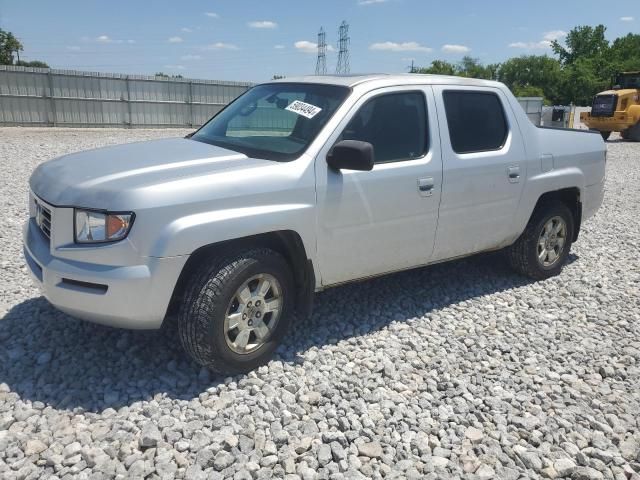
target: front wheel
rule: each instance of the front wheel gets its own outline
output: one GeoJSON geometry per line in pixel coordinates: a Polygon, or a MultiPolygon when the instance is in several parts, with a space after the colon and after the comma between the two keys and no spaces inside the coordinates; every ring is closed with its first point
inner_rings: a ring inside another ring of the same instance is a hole
{"type": "Polygon", "coordinates": [[[638,122],[638,123],[624,131],[623,134],[623,138],[629,140],[636,142],[640,142],[640,122],[638,122]]]}
{"type": "Polygon", "coordinates": [[[202,267],[188,284],[178,318],[178,329],[183,347],[197,363],[219,373],[242,373],[253,369],[269,360],[288,328],[293,308],[293,278],[288,263],[281,255],[271,250],[259,248],[242,252],[220,259],[202,267]]]}
{"type": "Polygon", "coordinates": [[[572,242],[574,230],[574,222],[572,213],[564,203],[553,203],[538,206],[523,233],[515,243],[507,249],[508,258],[512,267],[520,273],[537,280],[545,279],[559,274],[563,267],[569,254],[572,242]]]}

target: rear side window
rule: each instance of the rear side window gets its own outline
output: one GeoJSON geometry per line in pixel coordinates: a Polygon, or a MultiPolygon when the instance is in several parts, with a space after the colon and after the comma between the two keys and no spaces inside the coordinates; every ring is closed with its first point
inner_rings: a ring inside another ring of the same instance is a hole
{"type": "Polygon", "coordinates": [[[373,98],[363,105],[351,120],[341,135],[341,140],[356,140],[369,142],[374,146],[375,164],[415,159],[424,155],[427,150],[428,144],[425,98],[421,92],[402,92],[385,94],[373,98]]]}
{"type": "Polygon", "coordinates": [[[507,137],[508,129],[503,107],[497,95],[487,92],[459,91],[444,91],[443,95],[450,138],[453,150],[457,153],[467,153],[497,150],[503,146],[507,137]]]}

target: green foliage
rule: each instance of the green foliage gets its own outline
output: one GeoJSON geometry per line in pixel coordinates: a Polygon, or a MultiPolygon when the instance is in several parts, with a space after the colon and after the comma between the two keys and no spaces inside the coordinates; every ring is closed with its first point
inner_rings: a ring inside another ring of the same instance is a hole
{"type": "Polygon", "coordinates": [[[423,68],[414,68],[414,73],[425,74],[452,75],[457,75],[456,66],[448,62],[441,60],[434,60],[429,67],[423,68]]]}
{"type": "Polygon", "coordinates": [[[566,46],[563,46],[556,40],[552,42],[552,50],[558,56],[562,66],[571,65],[581,59],[590,58],[605,57],[609,49],[609,43],[605,37],[606,28],[603,24],[595,27],[587,26],[580,26],[576,27],[569,32],[565,39],[566,46]]]}
{"type": "Polygon", "coordinates": [[[19,55],[22,50],[23,52],[23,46],[19,40],[10,32],[0,29],[0,65],[11,65],[33,67],[48,68],[48,65],[44,62],[36,60],[34,61],[26,61],[20,60],[19,55]],[[14,63],[14,55],[16,60],[14,63]]]}
{"type": "Polygon", "coordinates": [[[19,57],[19,52],[23,50],[23,46],[15,36],[10,32],[0,29],[0,64],[7,65],[12,65],[14,61],[14,55],[19,57]]]}
{"type": "Polygon", "coordinates": [[[524,86],[518,85],[514,85],[511,89],[514,95],[518,97],[545,97],[543,89],[541,87],[529,85],[524,86]]]}
{"type": "Polygon", "coordinates": [[[562,79],[561,65],[556,59],[546,56],[541,56],[532,55],[512,58],[501,64],[498,73],[498,80],[504,83],[517,95],[515,92],[530,91],[535,87],[540,94],[526,96],[540,96],[544,97],[547,103],[560,103],[561,97],[560,86],[562,79]]]}
{"type": "Polygon", "coordinates": [[[473,58],[465,55],[459,64],[454,64],[441,60],[434,60],[430,67],[422,68],[415,68],[413,73],[428,74],[451,75],[473,78],[492,79],[496,79],[499,64],[492,64],[485,66],[480,63],[479,59],[473,58]]]}
{"type": "Polygon", "coordinates": [[[34,61],[26,61],[20,60],[15,62],[16,67],[17,66],[31,67],[44,68],[49,68],[48,64],[44,62],[36,60],[34,61]]]}
{"type": "Polygon", "coordinates": [[[434,60],[429,67],[413,69],[418,73],[453,75],[477,78],[498,80],[504,83],[518,96],[543,96],[546,104],[565,104],[590,105],[595,94],[609,88],[614,74],[623,71],[640,71],[640,35],[630,33],[626,36],[617,38],[611,44],[605,37],[606,28],[603,24],[595,26],[578,26],[568,33],[563,44],[557,41],[552,42],[552,51],[557,58],[544,55],[533,55],[510,58],[501,64],[484,65],[474,58],[464,57],[460,63],[455,64],[442,60],[434,60]]]}
{"type": "Polygon", "coordinates": [[[185,78],[181,75],[170,75],[163,72],[158,72],[153,76],[157,77],[169,79],[169,78],[180,79],[185,78]]]}

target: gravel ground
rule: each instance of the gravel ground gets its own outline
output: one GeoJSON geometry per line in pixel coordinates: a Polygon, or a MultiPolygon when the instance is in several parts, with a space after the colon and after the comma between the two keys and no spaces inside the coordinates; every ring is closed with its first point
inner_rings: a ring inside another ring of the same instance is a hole
{"type": "Polygon", "coordinates": [[[184,134],[175,130],[0,129],[0,192],[7,228],[1,229],[0,338],[0,478],[186,478],[190,479],[347,478],[507,478],[640,479],[640,221],[640,144],[610,142],[606,202],[598,215],[585,225],[562,276],[535,284],[510,272],[499,254],[486,255],[331,290],[318,295],[315,316],[294,331],[273,362],[249,374],[226,378],[214,377],[191,362],[160,333],[120,331],[77,321],[51,308],[32,285],[22,260],[20,228],[25,218],[28,176],[37,163],[61,154],[108,144],[184,134]]]}

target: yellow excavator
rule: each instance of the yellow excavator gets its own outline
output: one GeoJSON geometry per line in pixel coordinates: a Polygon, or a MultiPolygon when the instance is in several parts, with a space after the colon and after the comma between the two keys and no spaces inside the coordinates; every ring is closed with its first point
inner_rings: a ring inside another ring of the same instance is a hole
{"type": "Polygon", "coordinates": [[[640,71],[619,73],[615,76],[612,89],[599,93],[594,97],[591,112],[584,112],[580,114],[580,120],[591,130],[598,130],[606,142],[612,132],[620,132],[623,139],[640,142],[640,71]]]}

